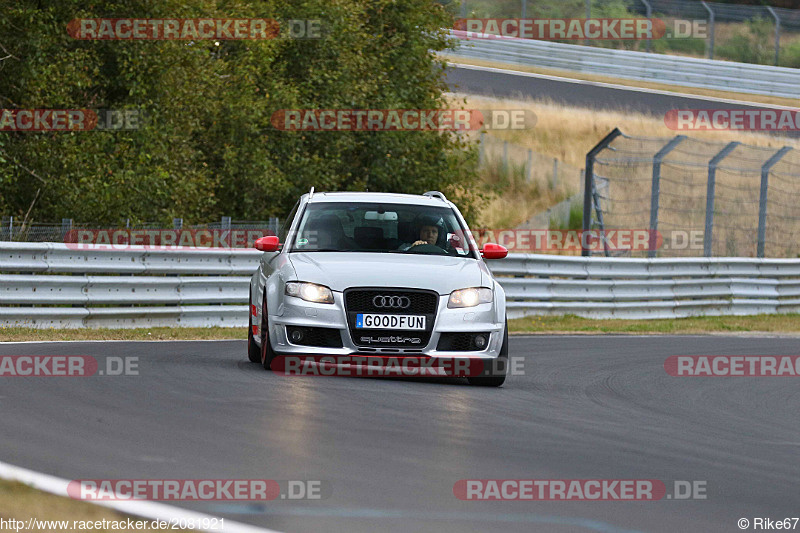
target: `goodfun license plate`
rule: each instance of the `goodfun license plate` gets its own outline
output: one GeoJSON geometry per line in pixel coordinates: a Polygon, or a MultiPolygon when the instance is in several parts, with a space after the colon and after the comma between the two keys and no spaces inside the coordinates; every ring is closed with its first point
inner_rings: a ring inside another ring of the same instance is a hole
{"type": "Polygon", "coordinates": [[[356,329],[381,329],[404,330],[425,330],[425,316],[407,315],[364,314],[359,313],[356,318],[356,329]]]}

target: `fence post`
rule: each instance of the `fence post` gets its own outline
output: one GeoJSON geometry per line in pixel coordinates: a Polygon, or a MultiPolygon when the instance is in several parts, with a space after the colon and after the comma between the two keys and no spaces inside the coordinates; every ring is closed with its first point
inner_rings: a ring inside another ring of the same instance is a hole
{"type": "Polygon", "coordinates": [[[461,17],[466,19],[467,15],[467,0],[461,0],[461,17]]]}
{"type": "MultiPolygon", "coordinates": [[[[640,0],[645,5],[646,11],[646,18],[652,23],[652,6],[648,0],[640,0]]],[[[647,39],[646,48],[646,52],[651,52],[652,39],[647,39]]]]}
{"type": "MultiPolygon", "coordinates": [[[[590,228],[591,224],[592,191],[594,174],[594,166],[596,155],[609,146],[611,142],[623,133],[617,128],[616,128],[600,141],[586,156],[586,160],[584,182],[584,198],[582,230],[587,233],[590,228]]],[[[590,250],[586,245],[586,239],[582,236],[581,240],[582,250],[582,256],[589,256],[590,250]]]]}
{"type": "Polygon", "coordinates": [[[715,177],[718,164],[740,144],[739,142],[731,142],[710,160],[708,168],[707,198],[704,243],[704,257],[711,257],[713,239],[712,238],[713,226],[715,190],[715,177]]]}
{"type": "Polygon", "coordinates": [[[178,230],[182,229],[183,223],[183,219],[181,218],[173,218],[173,229],[178,230]]]}
{"type": "MultiPolygon", "coordinates": [[[[590,19],[591,17],[591,8],[592,0],[586,0],[586,19],[590,19]]],[[[584,45],[588,46],[590,45],[588,37],[584,39],[584,45]]]]}
{"type": "Polygon", "coordinates": [[[557,185],[558,177],[558,159],[554,157],[553,162],[553,167],[552,180],[551,189],[555,189],[557,185]]]}
{"type": "Polygon", "coordinates": [[[658,227],[658,217],[660,193],[660,180],[661,166],[664,158],[679,144],[687,138],[685,135],[679,135],[674,138],[661,149],[653,158],[653,168],[651,190],[650,227],[648,249],[648,257],[653,258],[656,256],[656,234],[658,227]]]}
{"type": "Polygon", "coordinates": [[[526,20],[527,16],[527,0],[521,0],[521,18],[526,20]]]}
{"type": "Polygon", "coordinates": [[[759,208],[759,215],[757,253],[757,258],[763,258],[765,253],[766,222],[768,191],[768,184],[769,174],[772,168],[783,158],[785,154],[792,150],[792,147],[785,146],[775,154],[762,166],[761,173],[761,182],[759,208]]]}
{"type": "Polygon", "coordinates": [[[766,8],[775,20],[775,66],[779,65],[780,46],[781,26],[781,19],[775,11],[771,6],[766,6],[766,8]]]}
{"type": "Polygon", "coordinates": [[[480,135],[479,144],[479,166],[483,166],[485,158],[485,132],[481,131],[480,135]]]}
{"type": "Polygon", "coordinates": [[[62,218],[61,225],[61,240],[64,241],[68,233],[72,230],[73,224],[73,220],[69,218],[62,218]]]}
{"type": "Polygon", "coordinates": [[[221,229],[224,230],[230,230],[231,228],[231,217],[227,216],[223,216],[221,219],[221,229]]]}
{"type": "Polygon", "coordinates": [[[508,148],[509,144],[508,141],[504,141],[503,148],[503,167],[504,173],[508,174],[509,168],[509,159],[508,148]]]}
{"type": "Polygon", "coordinates": [[[533,177],[532,175],[533,171],[532,160],[532,150],[528,148],[527,161],[527,171],[526,180],[528,183],[532,182],[533,177]]]}
{"type": "Polygon", "coordinates": [[[595,181],[593,179],[592,188],[592,192],[595,210],[600,228],[600,235],[603,245],[605,258],[610,256],[608,247],[608,243],[605,237],[605,230],[603,214],[600,202],[598,188],[595,181]]]}
{"type": "Polygon", "coordinates": [[[706,10],[708,11],[709,15],[710,37],[710,42],[707,44],[708,48],[708,58],[712,60],[714,56],[715,34],[715,14],[711,7],[708,5],[706,1],[701,1],[701,3],[706,10]]]}

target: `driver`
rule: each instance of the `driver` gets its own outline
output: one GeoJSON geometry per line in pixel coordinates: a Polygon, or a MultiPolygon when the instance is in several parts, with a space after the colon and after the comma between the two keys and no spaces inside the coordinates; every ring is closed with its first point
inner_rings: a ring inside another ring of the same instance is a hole
{"type": "Polygon", "coordinates": [[[426,245],[437,245],[439,236],[442,229],[439,218],[428,216],[422,218],[418,224],[419,230],[419,239],[412,243],[401,245],[400,250],[405,251],[415,246],[426,245]]]}

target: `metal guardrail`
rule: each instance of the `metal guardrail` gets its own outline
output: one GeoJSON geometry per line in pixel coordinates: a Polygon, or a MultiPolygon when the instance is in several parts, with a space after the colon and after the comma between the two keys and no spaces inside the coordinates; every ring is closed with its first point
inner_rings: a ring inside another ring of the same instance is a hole
{"type": "MultiPolygon", "coordinates": [[[[42,243],[0,243],[0,325],[45,328],[107,327],[112,328],[153,327],[246,327],[247,319],[248,284],[261,253],[254,250],[230,249],[150,249],[132,246],[123,250],[97,248],[69,249],[66,244],[42,243]]],[[[701,315],[739,315],[800,312],[800,259],[698,258],[666,259],[643,259],[511,254],[508,258],[489,264],[506,291],[509,319],[528,315],[569,314],[598,318],[667,318],[701,315]]]]}
{"type": "Polygon", "coordinates": [[[261,252],[254,250],[232,249],[211,249],[151,248],[140,246],[113,247],[69,245],[58,243],[30,243],[0,242],[0,325],[45,328],[107,327],[112,328],[155,327],[245,327],[248,315],[247,303],[249,278],[257,266],[261,252]]]}
{"type": "Polygon", "coordinates": [[[449,30],[450,35],[461,40],[459,46],[451,55],[496,62],[558,69],[576,72],[595,74],[627,79],[727,91],[797,98],[800,85],[800,69],[788,68],[656,54],[651,53],[600,48],[544,41],[493,36],[489,39],[471,38],[467,40],[465,31],[449,30]]]}
{"type": "Polygon", "coordinates": [[[585,317],[643,319],[706,316],[800,313],[800,259],[699,258],[663,259],[645,259],[527,255],[515,255],[492,264],[492,272],[499,276],[518,276],[498,278],[506,291],[508,316],[514,318],[529,315],[554,315],[573,314],[585,317]]]}

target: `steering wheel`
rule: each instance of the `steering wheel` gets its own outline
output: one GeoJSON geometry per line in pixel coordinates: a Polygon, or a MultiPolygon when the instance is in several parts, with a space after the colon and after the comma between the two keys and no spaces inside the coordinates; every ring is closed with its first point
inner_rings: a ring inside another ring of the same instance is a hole
{"type": "Polygon", "coordinates": [[[428,244],[423,244],[421,245],[416,245],[411,247],[406,251],[412,251],[420,253],[428,254],[449,255],[446,250],[443,249],[436,245],[428,244]]]}

